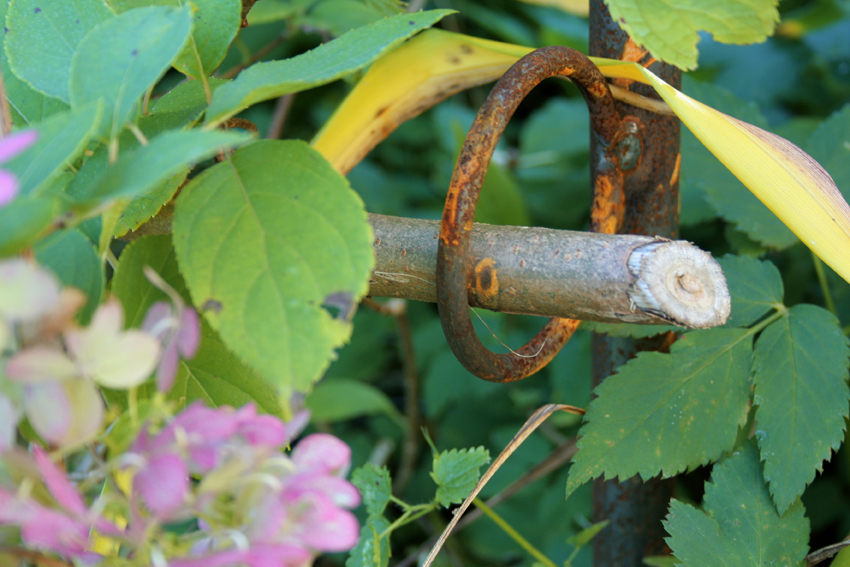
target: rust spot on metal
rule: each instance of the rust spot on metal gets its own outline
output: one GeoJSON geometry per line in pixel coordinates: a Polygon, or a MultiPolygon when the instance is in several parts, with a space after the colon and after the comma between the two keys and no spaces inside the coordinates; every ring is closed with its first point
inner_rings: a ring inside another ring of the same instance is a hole
{"type": "Polygon", "coordinates": [[[491,300],[498,295],[499,291],[498,273],[493,259],[488,257],[481,260],[475,265],[473,283],[474,291],[482,300],[491,300]]]}
{"type": "Polygon", "coordinates": [[[681,161],[681,153],[677,153],[673,171],[670,178],[669,185],[672,186],[679,182],[679,178],[680,169],[681,161]]]}
{"type": "Polygon", "coordinates": [[[407,255],[407,253],[406,249],[402,249],[401,256],[403,257],[407,255]]]}
{"type": "MultiPolygon", "coordinates": [[[[586,100],[591,117],[592,137],[608,148],[621,127],[620,117],[605,80],[597,68],[581,53],[565,47],[547,47],[533,52],[520,59],[498,82],[481,108],[468,134],[454,171],[443,214],[439,240],[436,276],[437,298],[443,330],[453,351],[465,368],[478,377],[492,382],[508,382],[521,379],[543,368],[568,340],[579,324],[577,320],[552,318],[531,341],[516,352],[505,354],[493,354],[480,342],[473,328],[468,309],[468,288],[474,293],[485,294],[498,287],[495,269],[484,260],[473,268],[473,281],[470,287],[466,281],[472,223],[486,170],[496,145],[509,120],[524,97],[543,79],[557,75],[568,77],[577,85],[586,100]]],[[[614,232],[622,223],[622,214],[625,209],[623,193],[623,173],[613,160],[596,155],[594,163],[604,159],[609,167],[594,173],[594,229],[614,232]]]]}
{"type": "Polygon", "coordinates": [[[524,265],[526,264],[525,260],[521,260],[519,264],[521,268],[526,266],[524,265]]]}

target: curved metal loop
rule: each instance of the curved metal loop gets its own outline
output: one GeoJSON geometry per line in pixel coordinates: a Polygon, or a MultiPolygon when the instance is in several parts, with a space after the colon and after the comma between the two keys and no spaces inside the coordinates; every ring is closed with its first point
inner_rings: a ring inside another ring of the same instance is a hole
{"type": "Polygon", "coordinates": [[[495,86],[479,111],[466,139],[455,168],[443,213],[438,248],[436,287],[440,318],[447,341],[458,359],[468,371],[482,379],[493,382],[511,382],[527,377],[545,366],[571,337],[580,321],[553,317],[536,336],[519,350],[505,354],[492,353],[481,343],[474,330],[469,312],[468,293],[492,293],[498,286],[498,267],[484,259],[475,268],[468,265],[470,233],[483,180],[496,145],[508,122],[524,97],[543,79],[558,75],[568,78],[578,86],[587,104],[591,118],[591,136],[599,137],[601,153],[592,157],[597,175],[592,181],[594,193],[590,230],[614,234],[622,224],[625,207],[622,171],[609,149],[621,133],[621,120],[604,77],[590,60],[578,51],[564,47],[546,47],[528,54],[511,67],[495,86]],[[467,278],[471,271],[475,285],[468,290],[467,278]]]}

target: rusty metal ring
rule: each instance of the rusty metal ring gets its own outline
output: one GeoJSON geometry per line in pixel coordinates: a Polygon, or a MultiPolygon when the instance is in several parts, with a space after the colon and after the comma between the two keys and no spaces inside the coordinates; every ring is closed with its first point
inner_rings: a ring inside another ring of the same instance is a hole
{"type": "Polygon", "coordinates": [[[558,75],[568,78],[577,85],[586,101],[591,117],[591,137],[598,137],[600,151],[591,157],[596,175],[592,182],[594,190],[591,230],[614,234],[622,224],[625,207],[623,174],[610,149],[620,133],[621,121],[605,79],[594,64],[580,52],[564,47],[546,47],[530,53],[514,64],[498,82],[479,111],[466,139],[455,168],[443,213],[438,248],[436,287],[440,318],[446,338],[457,358],[468,371],[482,379],[493,382],[512,382],[526,377],[544,367],[571,337],[580,321],[553,317],[536,336],[519,350],[504,354],[492,353],[481,343],[474,330],[469,312],[467,276],[471,270],[478,286],[498,286],[497,267],[483,259],[476,268],[468,266],[470,233],[483,180],[496,145],[509,120],[525,96],[544,79],[558,75]]]}

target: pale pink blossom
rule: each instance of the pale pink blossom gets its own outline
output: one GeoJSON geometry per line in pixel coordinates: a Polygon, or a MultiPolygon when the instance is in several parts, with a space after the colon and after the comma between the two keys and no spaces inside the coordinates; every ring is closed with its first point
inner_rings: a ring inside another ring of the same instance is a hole
{"type": "MultiPolygon", "coordinates": [[[[33,144],[38,139],[38,132],[34,130],[29,130],[17,133],[0,140],[0,163],[4,163],[10,160],[33,144]]],[[[5,170],[0,170],[0,209],[11,202],[17,196],[18,190],[18,180],[16,176],[10,172],[5,170]]]]}

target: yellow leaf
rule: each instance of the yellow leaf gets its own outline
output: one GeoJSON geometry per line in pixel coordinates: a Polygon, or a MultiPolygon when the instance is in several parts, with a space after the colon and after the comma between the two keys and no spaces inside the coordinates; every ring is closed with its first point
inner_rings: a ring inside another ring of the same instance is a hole
{"type": "Polygon", "coordinates": [[[635,65],[649,83],[700,141],[787,226],[812,250],[846,280],[850,282],[850,209],[831,177],[814,159],[790,142],[776,135],[717,111],[683,94],[647,70],[635,65]]]}
{"type": "MultiPolygon", "coordinates": [[[[606,77],[628,79],[652,86],[697,138],[810,248],[846,280],[850,282],[850,209],[827,172],[803,151],[782,138],[719,112],[683,94],[638,64],[601,58],[590,58],[606,77]]],[[[342,173],[346,173],[402,122],[415,116],[456,92],[497,79],[519,58],[529,52],[531,48],[491,41],[430,29],[375,62],[313,141],[313,145],[342,173]]]]}
{"type": "Polygon", "coordinates": [[[375,62],[312,142],[313,146],[329,160],[337,170],[345,174],[399,125],[455,93],[497,79],[519,58],[533,49],[469,37],[434,29],[429,29],[375,62]]]}
{"type": "Polygon", "coordinates": [[[520,0],[526,3],[554,7],[568,13],[583,17],[589,17],[589,0],[520,0]]]}

